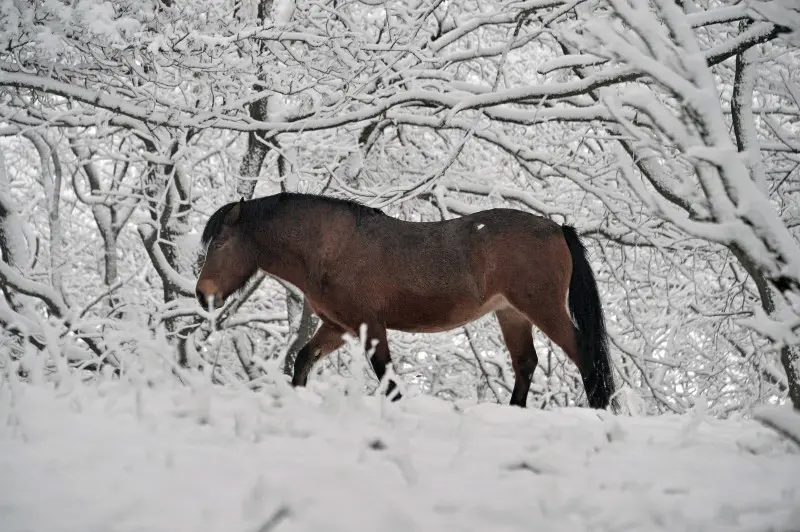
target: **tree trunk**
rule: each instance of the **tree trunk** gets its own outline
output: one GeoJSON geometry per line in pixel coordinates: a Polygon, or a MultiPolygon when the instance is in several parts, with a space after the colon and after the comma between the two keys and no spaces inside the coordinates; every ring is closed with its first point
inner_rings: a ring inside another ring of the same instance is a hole
{"type": "MultiPolygon", "coordinates": [[[[315,328],[314,320],[310,308],[302,295],[287,287],[286,289],[287,317],[290,329],[296,330],[294,340],[288,349],[284,365],[284,373],[288,375],[292,374],[294,362],[298,352],[310,340],[315,328]]],[[[253,197],[262,166],[271,146],[279,146],[276,138],[266,141],[262,130],[248,133],[247,148],[240,166],[240,178],[236,187],[236,195],[241,198],[249,199],[253,197]]],[[[249,111],[251,118],[260,121],[266,121],[269,115],[270,99],[277,96],[268,96],[250,104],[249,111]]],[[[274,0],[260,0],[258,8],[258,21],[263,24],[270,15],[274,0]]],[[[284,173],[284,165],[282,160],[278,166],[282,177],[284,173]]],[[[266,44],[261,43],[261,53],[267,53],[266,44]]],[[[280,187],[285,190],[283,181],[280,187]]]]}
{"type": "Polygon", "coordinates": [[[65,264],[65,255],[63,245],[63,236],[60,217],[60,208],[62,173],[59,158],[46,138],[37,133],[27,132],[22,135],[32,142],[39,156],[41,167],[40,183],[45,193],[50,243],[50,275],[51,285],[56,289],[63,299],[67,301],[63,286],[61,270],[65,264]]]}
{"type": "MultiPolygon", "coordinates": [[[[18,213],[15,200],[6,192],[10,189],[10,183],[6,171],[4,154],[0,150],[0,259],[10,266],[26,274],[31,261],[30,250],[27,240],[23,233],[23,222],[18,213]]],[[[0,287],[0,298],[4,298],[7,306],[0,300],[0,324],[8,331],[14,335],[12,351],[21,353],[25,342],[25,334],[13,323],[19,314],[23,319],[30,318],[30,323],[35,323],[35,309],[36,300],[26,295],[17,293],[2,283],[0,287]]],[[[36,346],[42,348],[43,344],[37,340],[31,339],[36,346]]],[[[25,331],[30,335],[36,331],[25,331]]]]}
{"type": "MultiPolygon", "coordinates": [[[[800,411],[800,346],[783,346],[780,351],[780,360],[787,377],[788,395],[795,409],[800,411]]],[[[770,285],[761,272],[749,258],[737,249],[732,249],[734,254],[753,280],[759,292],[762,308],[767,315],[772,316],[776,311],[775,297],[770,285]]]]}
{"type": "Polygon", "coordinates": [[[315,324],[311,310],[305,298],[291,289],[287,288],[287,309],[289,328],[295,330],[295,337],[287,352],[284,363],[283,373],[291,377],[293,374],[294,364],[297,355],[302,348],[311,338],[315,329],[315,324]]]}
{"type": "MultiPolygon", "coordinates": [[[[752,107],[754,83],[755,84],[757,52],[756,48],[748,48],[736,56],[735,75],[731,107],[733,127],[737,145],[739,152],[746,154],[751,177],[766,197],[768,190],[752,107]]],[[[730,248],[739,261],[750,275],[757,287],[760,296],[762,308],[768,316],[773,316],[777,310],[775,294],[770,283],[756,266],[755,262],[738,246],[731,245],[730,248]]],[[[800,410],[800,346],[782,346],[780,360],[787,377],[788,395],[795,409],[800,410]]],[[[742,22],[739,27],[743,32],[750,23],[742,22]]]]}
{"type": "MultiPolygon", "coordinates": [[[[145,195],[151,218],[156,228],[155,235],[150,235],[150,230],[140,227],[139,232],[146,246],[151,245],[158,248],[168,265],[178,276],[188,269],[175,242],[190,230],[188,216],[191,212],[190,189],[187,177],[178,165],[171,162],[166,164],[150,163],[145,176],[145,195]],[[164,197],[163,207],[159,200],[164,197]]],[[[172,317],[164,321],[166,330],[177,339],[178,363],[183,367],[188,367],[191,349],[187,344],[199,321],[197,317],[188,320],[181,317],[172,317]]],[[[169,302],[184,296],[193,297],[193,290],[183,289],[156,265],[156,269],[162,280],[164,301],[169,302]]],[[[173,138],[169,144],[168,153],[170,160],[177,154],[181,144],[177,138],[173,138]]],[[[158,146],[152,142],[146,142],[146,150],[155,155],[159,155],[158,146]]],[[[184,134],[186,143],[194,133],[190,131],[184,134]]],[[[151,260],[154,258],[154,250],[148,250],[151,260]]],[[[163,139],[161,145],[166,145],[167,139],[163,139]]]]}

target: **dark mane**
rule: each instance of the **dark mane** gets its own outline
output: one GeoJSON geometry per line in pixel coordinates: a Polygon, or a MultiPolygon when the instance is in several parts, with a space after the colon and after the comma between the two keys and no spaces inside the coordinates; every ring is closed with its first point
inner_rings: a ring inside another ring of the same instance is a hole
{"type": "Polygon", "coordinates": [[[221,230],[226,216],[231,209],[236,204],[232,202],[223,206],[213,213],[207,222],[203,231],[201,239],[202,246],[207,246],[211,240],[217,236],[221,230]]]}
{"type": "MultiPolygon", "coordinates": [[[[274,213],[277,209],[298,207],[316,203],[325,203],[343,208],[350,212],[359,220],[367,217],[378,216],[387,216],[381,210],[364,205],[354,200],[309,194],[281,192],[277,194],[254,199],[244,202],[240,218],[241,222],[245,223],[258,221],[274,213]]],[[[202,234],[201,241],[204,247],[218,235],[222,228],[227,215],[238,202],[231,202],[219,208],[208,220],[202,234]]]]}

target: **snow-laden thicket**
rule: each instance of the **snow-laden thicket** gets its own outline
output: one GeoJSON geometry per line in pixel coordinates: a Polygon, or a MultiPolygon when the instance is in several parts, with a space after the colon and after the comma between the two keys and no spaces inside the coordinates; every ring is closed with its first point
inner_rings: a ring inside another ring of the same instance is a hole
{"type": "MultiPolygon", "coordinates": [[[[354,198],[408,220],[436,220],[495,206],[513,206],[576,225],[589,243],[609,322],[616,373],[629,411],[680,414],[707,402],[710,414],[724,417],[762,403],[800,402],[798,347],[800,280],[800,130],[800,54],[796,48],[797,12],[790,2],[674,2],[665,0],[389,1],[84,0],[76,2],[14,0],[0,4],[0,290],[0,364],[28,380],[46,353],[50,372],[73,371],[88,379],[103,371],[141,373],[156,354],[184,369],[203,366],[216,383],[233,385],[262,379],[263,364],[291,358],[316,325],[298,293],[273,279],[260,279],[212,324],[193,300],[200,228],[212,211],[231,199],[292,189],[354,198]]],[[[508,402],[512,372],[493,317],[447,334],[390,336],[396,369],[416,391],[442,398],[508,402]]],[[[576,368],[538,335],[539,364],[529,404],[546,407],[584,404],[576,368]]],[[[353,373],[351,356],[342,351],[321,364],[322,380],[353,373]]]]}

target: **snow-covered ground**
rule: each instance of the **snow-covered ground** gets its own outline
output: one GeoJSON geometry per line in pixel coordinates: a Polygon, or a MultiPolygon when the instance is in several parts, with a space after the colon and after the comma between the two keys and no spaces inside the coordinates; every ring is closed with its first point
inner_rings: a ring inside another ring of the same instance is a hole
{"type": "Polygon", "coordinates": [[[457,405],[425,397],[409,398],[392,405],[371,397],[342,394],[340,385],[274,394],[212,386],[141,388],[118,382],[69,386],[70,390],[18,384],[12,394],[6,380],[0,390],[0,525],[2,532],[98,531],[230,532],[283,531],[555,531],[720,531],[787,532],[800,530],[800,449],[754,421],[717,421],[698,414],[652,418],[617,417],[580,408],[549,412],[492,405],[457,405]]]}

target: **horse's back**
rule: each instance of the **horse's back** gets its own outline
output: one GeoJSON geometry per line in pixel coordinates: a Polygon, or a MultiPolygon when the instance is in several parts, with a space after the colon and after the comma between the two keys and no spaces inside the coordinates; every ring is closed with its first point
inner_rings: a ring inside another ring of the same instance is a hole
{"type": "Polygon", "coordinates": [[[533,254],[538,254],[550,247],[553,240],[557,241],[556,247],[564,246],[560,225],[546,218],[519,210],[498,208],[478,212],[449,220],[434,222],[409,222],[386,216],[378,216],[361,221],[351,244],[352,254],[361,257],[361,261],[371,272],[358,272],[368,277],[375,275],[396,286],[412,286],[424,291],[439,292],[455,291],[472,293],[479,298],[484,297],[482,280],[490,270],[504,269],[515,264],[530,264],[533,254]]]}

